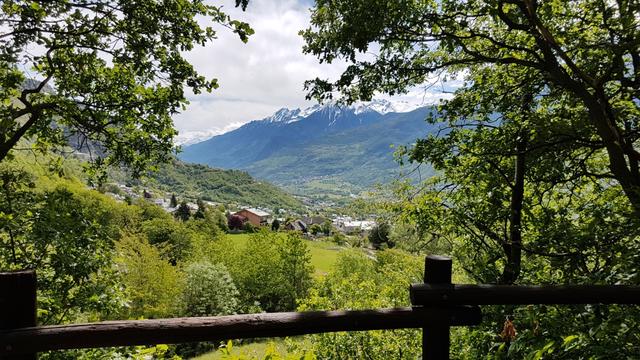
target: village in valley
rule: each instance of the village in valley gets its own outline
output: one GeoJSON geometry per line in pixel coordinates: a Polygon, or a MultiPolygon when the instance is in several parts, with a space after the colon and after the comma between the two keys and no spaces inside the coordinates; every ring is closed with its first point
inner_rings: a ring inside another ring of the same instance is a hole
{"type": "MultiPolygon", "coordinates": [[[[129,202],[134,199],[143,199],[158,206],[167,212],[175,215],[180,211],[187,211],[191,215],[196,214],[201,206],[217,209],[224,213],[227,219],[229,231],[233,233],[251,232],[261,228],[267,228],[275,231],[280,230],[297,231],[303,234],[309,239],[314,239],[333,235],[337,233],[348,236],[358,236],[365,237],[376,225],[376,215],[372,214],[363,218],[323,211],[321,215],[319,210],[307,206],[308,212],[303,214],[299,212],[285,209],[273,209],[240,204],[225,204],[207,200],[195,199],[182,199],[179,194],[171,194],[160,191],[123,184],[113,184],[104,192],[118,201],[129,202]]],[[[323,201],[323,209],[328,209],[323,201]]],[[[313,205],[308,200],[307,205],[313,205]]]]}

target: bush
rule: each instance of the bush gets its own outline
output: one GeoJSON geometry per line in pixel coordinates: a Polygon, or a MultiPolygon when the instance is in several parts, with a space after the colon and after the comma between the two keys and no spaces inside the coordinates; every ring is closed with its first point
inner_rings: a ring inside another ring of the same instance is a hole
{"type": "Polygon", "coordinates": [[[170,219],[166,219],[159,218],[142,222],[142,231],[147,237],[149,243],[159,248],[164,258],[168,260],[174,265],[185,258],[192,251],[192,239],[194,235],[194,231],[188,228],[184,223],[170,219]]]}
{"type": "Polygon", "coordinates": [[[332,234],[334,232],[334,228],[332,223],[330,220],[326,220],[321,226],[321,230],[324,234],[328,236],[332,234]]]}
{"type": "Polygon", "coordinates": [[[312,282],[311,274],[313,273],[313,269],[311,265],[311,256],[306,244],[299,234],[291,231],[278,245],[278,249],[280,256],[280,267],[286,285],[284,302],[289,304],[289,308],[294,309],[296,305],[296,300],[306,297],[312,282]]]}
{"type": "Polygon", "coordinates": [[[231,274],[240,293],[242,312],[253,312],[262,310],[271,312],[295,310],[295,300],[305,295],[310,285],[310,281],[313,270],[310,264],[310,256],[305,241],[296,234],[291,234],[287,238],[283,238],[280,233],[276,233],[263,229],[251,235],[245,246],[238,246],[233,239],[226,238],[215,241],[212,261],[224,263],[231,274]]]}
{"type": "Polygon", "coordinates": [[[350,247],[356,248],[360,248],[364,246],[366,242],[364,237],[362,235],[358,234],[359,235],[351,235],[346,237],[346,240],[350,247]]]}
{"type": "Polygon", "coordinates": [[[317,224],[314,224],[310,226],[309,230],[311,234],[316,235],[317,235],[323,232],[323,230],[321,226],[317,224]]]}
{"type": "Polygon", "coordinates": [[[186,283],[183,295],[183,314],[186,316],[215,316],[232,314],[238,310],[238,291],[226,267],[221,264],[213,264],[209,262],[203,261],[191,264],[185,269],[186,277],[186,283]]]}
{"type": "Polygon", "coordinates": [[[247,233],[253,233],[256,231],[256,227],[251,223],[252,222],[246,221],[243,226],[243,230],[247,233]]]}
{"type": "Polygon", "coordinates": [[[378,250],[384,248],[393,248],[395,244],[389,239],[390,227],[387,223],[380,223],[375,226],[370,232],[368,238],[373,247],[378,250]]]}
{"type": "MultiPolygon", "coordinates": [[[[317,310],[361,309],[408,306],[409,302],[407,291],[409,284],[420,281],[422,267],[421,260],[393,250],[378,252],[376,261],[359,252],[346,252],[341,255],[332,272],[322,279],[319,285],[311,290],[309,297],[302,302],[298,309],[300,311],[317,310]]],[[[409,329],[390,331],[344,332],[308,336],[318,359],[372,359],[376,360],[397,359],[416,359],[420,353],[420,336],[418,331],[409,329]]]]}
{"type": "Polygon", "coordinates": [[[191,216],[191,211],[186,202],[184,201],[183,200],[174,213],[174,216],[178,219],[182,221],[187,221],[191,216]]]}
{"type": "Polygon", "coordinates": [[[347,239],[345,235],[339,232],[335,232],[332,238],[332,241],[338,245],[344,245],[347,243],[347,239]]]}
{"type": "Polygon", "coordinates": [[[280,227],[280,221],[278,219],[274,219],[271,225],[272,232],[273,231],[278,231],[280,227]]]}
{"type": "MultiPolygon", "coordinates": [[[[221,264],[216,264],[206,261],[200,261],[191,264],[185,269],[186,277],[186,284],[183,296],[183,310],[182,312],[184,316],[216,316],[232,314],[236,312],[239,308],[238,303],[238,292],[230,275],[225,266],[221,264]]],[[[200,354],[212,351],[215,347],[214,343],[206,342],[192,343],[180,344],[176,346],[176,352],[184,358],[192,358],[200,354]]]]}

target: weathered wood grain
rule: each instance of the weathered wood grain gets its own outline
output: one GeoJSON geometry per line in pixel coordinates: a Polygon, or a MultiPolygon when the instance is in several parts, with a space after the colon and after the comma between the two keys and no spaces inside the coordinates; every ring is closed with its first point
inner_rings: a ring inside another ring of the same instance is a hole
{"type": "Polygon", "coordinates": [[[469,285],[437,284],[412,284],[410,291],[412,304],[424,306],[483,305],[505,305],[556,304],[640,304],[640,287],[636,286],[612,285],[570,285],[536,286],[508,285],[469,285]]]}
{"type": "Polygon", "coordinates": [[[109,321],[97,323],[36,327],[17,329],[0,334],[0,356],[4,354],[78,348],[87,348],[221,340],[246,338],[279,337],[328,332],[412,328],[423,328],[427,323],[444,322],[450,325],[473,325],[481,323],[481,315],[478,307],[465,306],[453,308],[445,313],[441,309],[419,308],[403,308],[372,310],[274,313],[223,316],[130,321],[109,321]]]}

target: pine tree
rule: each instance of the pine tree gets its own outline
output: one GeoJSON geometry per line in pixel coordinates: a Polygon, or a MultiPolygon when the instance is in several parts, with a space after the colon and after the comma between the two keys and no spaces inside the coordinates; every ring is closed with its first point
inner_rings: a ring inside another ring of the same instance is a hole
{"type": "Polygon", "coordinates": [[[179,206],[175,212],[175,217],[180,220],[185,221],[189,220],[191,216],[190,210],[186,202],[182,200],[182,202],[179,206]]]}
{"type": "Polygon", "coordinates": [[[197,202],[198,208],[195,214],[194,213],[194,218],[199,219],[205,219],[206,211],[206,206],[202,200],[198,198],[197,202]]]}
{"type": "Polygon", "coordinates": [[[176,197],[175,194],[172,194],[170,202],[170,207],[172,208],[176,208],[178,206],[178,202],[176,197]]]}

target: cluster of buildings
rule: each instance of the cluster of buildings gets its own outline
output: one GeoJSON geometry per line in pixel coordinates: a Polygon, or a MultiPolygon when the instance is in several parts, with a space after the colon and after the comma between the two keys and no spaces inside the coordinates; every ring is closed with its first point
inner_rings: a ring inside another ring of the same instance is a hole
{"type": "Polygon", "coordinates": [[[333,224],[335,228],[344,233],[352,233],[362,231],[368,231],[374,228],[376,224],[376,222],[372,220],[356,220],[348,216],[338,216],[333,219],[333,224]]]}
{"type": "MultiPolygon", "coordinates": [[[[317,215],[294,218],[290,218],[286,220],[283,218],[277,218],[283,229],[303,232],[306,233],[310,232],[313,225],[322,226],[328,222],[330,222],[333,228],[345,234],[353,234],[365,232],[370,230],[376,225],[375,221],[369,220],[357,220],[347,216],[335,216],[331,219],[317,215]]],[[[177,207],[171,206],[171,197],[164,196],[160,197],[155,197],[149,190],[143,190],[141,194],[133,188],[123,184],[119,184],[117,193],[109,192],[110,195],[118,200],[124,201],[127,197],[134,199],[142,197],[160,207],[171,214],[176,211],[177,207]]],[[[240,217],[242,223],[249,222],[255,227],[266,226],[270,226],[276,218],[266,209],[242,206],[240,210],[233,213],[228,213],[229,216],[234,215],[240,217]]],[[[185,203],[193,214],[198,208],[198,204],[191,202],[185,203]]],[[[213,202],[205,201],[206,205],[217,206],[220,204],[213,202]]],[[[279,214],[285,213],[284,209],[280,209],[279,214]]]]}
{"type": "MultiPolygon", "coordinates": [[[[369,220],[356,220],[347,216],[337,216],[331,219],[321,216],[316,215],[297,218],[287,221],[283,218],[276,219],[281,223],[283,228],[287,230],[299,231],[306,233],[311,230],[311,226],[316,225],[321,226],[330,221],[333,228],[343,233],[350,234],[365,232],[371,230],[376,225],[375,221],[369,220]]],[[[234,215],[241,216],[244,220],[249,222],[255,226],[267,226],[271,224],[275,218],[268,212],[262,209],[250,208],[245,208],[232,214],[234,215]]]]}

